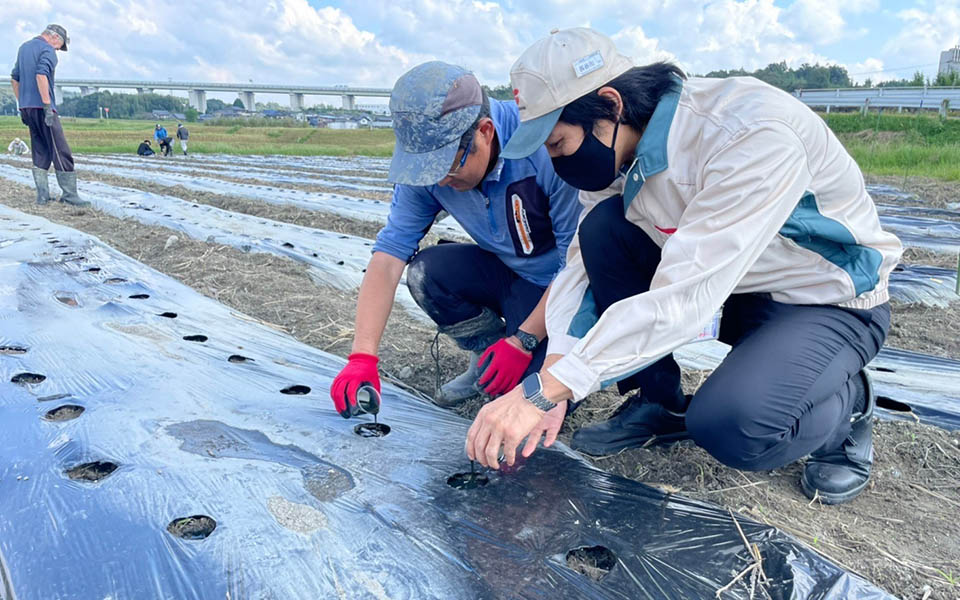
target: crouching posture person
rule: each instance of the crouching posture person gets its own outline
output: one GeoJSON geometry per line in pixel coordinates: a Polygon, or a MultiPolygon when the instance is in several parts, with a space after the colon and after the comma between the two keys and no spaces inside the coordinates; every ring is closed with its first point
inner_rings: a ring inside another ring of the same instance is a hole
{"type": "Polygon", "coordinates": [[[459,347],[472,353],[467,372],[444,385],[436,403],[451,407],[483,391],[494,396],[513,388],[524,374],[540,369],[545,354],[544,293],[559,268],[575,230],[580,208],[576,192],[556,176],[544,148],[518,160],[504,160],[499,153],[519,123],[516,104],[489,99],[472,73],[443,62],[428,62],[413,69],[398,79],[389,101],[397,140],[388,178],[396,184],[387,225],[379,234],[359,293],[353,346],[348,364],[335,379],[331,391],[336,409],[347,418],[356,408],[356,390],[365,382],[379,389],[377,349],[394,301],[395,292],[407,263],[407,285],[415,301],[459,347]],[[442,209],[450,214],[475,243],[443,243],[417,252],[420,242],[442,209]]]}
{"type": "Polygon", "coordinates": [[[801,480],[804,492],[829,504],[850,501],[866,487],[872,462],[871,419],[876,400],[864,367],[878,352],[889,329],[888,278],[902,251],[898,238],[882,230],[859,169],[821,118],[791,96],[753,78],[686,79],[677,67],[663,63],[636,68],[601,33],[580,28],[557,32],[528,49],[510,71],[523,122],[503,154],[514,159],[546,146],[559,176],[582,191],[585,213],[563,269],[552,285],[546,315],[549,344],[546,368],[480,411],[467,437],[467,455],[495,468],[501,444],[507,462],[512,464],[518,443],[529,434],[523,455],[533,452],[541,434],[559,426],[566,405],[616,381],[621,392],[641,388],[610,421],[584,428],[575,433],[572,446],[592,454],[605,454],[651,442],[690,438],[726,465],[745,470],[771,470],[810,455],[801,480]],[[683,396],[673,350],[710,330],[719,318],[719,339],[733,348],[692,398],[683,396]]]}

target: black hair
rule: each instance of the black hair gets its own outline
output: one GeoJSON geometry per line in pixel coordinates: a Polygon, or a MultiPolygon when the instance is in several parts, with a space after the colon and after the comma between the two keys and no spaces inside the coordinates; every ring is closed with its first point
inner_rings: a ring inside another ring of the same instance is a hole
{"type": "Polygon", "coordinates": [[[459,150],[465,150],[474,136],[482,119],[489,118],[491,114],[489,98],[487,92],[481,88],[482,96],[480,111],[474,122],[462,136],[460,140],[459,150]]]}
{"type": "MultiPolygon", "coordinates": [[[[658,62],[645,66],[632,68],[603,86],[615,88],[622,96],[623,106],[619,121],[639,131],[646,125],[663,95],[677,87],[677,78],[685,79],[686,75],[678,66],[665,62],[658,62]]],[[[613,121],[617,121],[617,107],[614,101],[600,95],[595,90],[566,105],[559,118],[561,122],[580,126],[587,132],[591,132],[596,121],[601,119],[613,121]]]]}

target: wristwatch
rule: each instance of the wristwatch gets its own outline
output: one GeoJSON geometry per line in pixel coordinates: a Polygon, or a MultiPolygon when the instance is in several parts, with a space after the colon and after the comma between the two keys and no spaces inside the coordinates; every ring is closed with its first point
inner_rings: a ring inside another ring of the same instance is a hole
{"type": "Polygon", "coordinates": [[[522,390],[524,398],[529,401],[540,410],[547,412],[554,408],[556,404],[548,400],[542,393],[542,383],[539,373],[534,372],[524,378],[522,382],[522,390]]]}
{"type": "Polygon", "coordinates": [[[529,352],[533,352],[539,344],[539,341],[535,335],[518,329],[514,334],[514,335],[520,342],[523,349],[529,352]]]}

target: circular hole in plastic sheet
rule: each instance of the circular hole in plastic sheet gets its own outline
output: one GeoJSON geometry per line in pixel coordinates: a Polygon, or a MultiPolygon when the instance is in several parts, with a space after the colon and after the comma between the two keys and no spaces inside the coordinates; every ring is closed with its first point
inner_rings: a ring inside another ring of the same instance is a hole
{"type": "Polygon", "coordinates": [[[136,294],[128,296],[128,298],[133,299],[147,299],[150,297],[149,294],[136,294]]]}
{"type": "Polygon", "coordinates": [[[470,490],[485,486],[489,483],[489,477],[480,472],[466,472],[462,473],[457,473],[451,476],[447,480],[447,484],[452,487],[461,490],[470,490]]]}
{"type": "Polygon", "coordinates": [[[72,420],[77,418],[85,411],[84,407],[77,405],[72,405],[68,404],[57,407],[47,412],[43,418],[48,421],[59,422],[72,420]]]}
{"type": "Polygon", "coordinates": [[[889,411],[909,413],[913,411],[910,406],[906,404],[885,396],[878,396],[876,402],[877,407],[885,409],[889,411]]]}
{"type": "Polygon", "coordinates": [[[229,356],[227,360],[232,363],[238,363],[253,362],[254,359],[238,354],[234,354],[229,356]]]}
{"type": "Polygon", "coordinates": [[[98,267],[91,267],[86,270],[89,272],[98,272],[102,269],[98,267]]]}
{"type": "Polygon", "coordinates": [[[28,352],[28,348],[21,346],[10,345],[8,346],[0,346],[0,354],[9,355],[17,355],[24,354],[28,352]]]}
{"type": "Polygon", "coordinates": [[[59,295],[55,298],[63,304],[72,307],[78,307],[79,305],[77,299],[72,296],[68,295],[59,295]]]}
{"type": "Polygon", "coordinates": [[[109,284],[118,284],[127,282],[128,281],[124,278],[118,277],[112,277],[104,280],[104,283],[109,284]]]}
{"type": "Polygon", "coordinates": [[[389,434],[391,430],[390,426],[380,423],[361,423],[354,427],[354,432],[361,437],[370,438],[376,438],[383,437],[389,434]]]}
{"type": "Polygon", "coordinates": [[[93,482],[99,481],[109,476],[118,468],[117,464],[107,461],[95,461],[84,463],[71,468],[65,471],[66,475],[73,480],[93,482]]]}
{"type": "Polygon", "coordinates": [[[595,581],[599,581],[607,575],[613,569],[617,562],[617,558],[611,550],[603,546],[578,547],[567,552],[566,557],[566,563],[569,568],[590,578],[595,581]]]}
{"type": "Polygon", "coordinates": [[[9,380],[13,383],[22,385],[33,384],[37,384],[42,382],[46,379],[45,375],[35,373],[25,372],[16,374],[9,380]]]}
{"type": "Polygon", "coordinates": [[[305,395],[310,393],[311,389],[310,387],[303,385],[291,385],[281,390],[281,393],[288,395],[305,395]]]}
{"type": "Polygon", "coordinates": [[[164,312],[157,315],[158,316],[166,318],[177,318],[177,313],[173,312],[164,312]]]}
{"type": "Polygon", "coordinates": [[[177,537],[188,540],[201,540],[206,538],[214,531],[217,526],[216,522],[213,518],[203,515],[195,515],[187,517],[175,519],[167,526],[167,531],[177,537]]]}
{"type": "Polygon", "coordinates": [[[870,370],[877,371],[875,372],[891,373],[895,373],[897,372],[893,369],[886,367],[870,367],[870,370]]]}
{"type": "Polygon", "coordinates": [[[206,335],[191,335],[183,336],[183,340],[187,341],[196,342],[205,342],[209,339],[206,335]]]}

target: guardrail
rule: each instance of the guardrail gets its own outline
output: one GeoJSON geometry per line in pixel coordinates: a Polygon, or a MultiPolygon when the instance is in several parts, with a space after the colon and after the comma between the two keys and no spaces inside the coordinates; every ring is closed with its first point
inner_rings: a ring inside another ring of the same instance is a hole
{"type": "Polygon", "coordinates": [[[895,108],[901,112],[904,108],[938,110],[943,117],[952,106],[960,109],[960,87],[880,87],[876,88],[800,89],[792,94],[810,107],[825,107],[828,114],[833,107],[847,107],[860,108],[863,113],[872,108],[895,108]]]}

